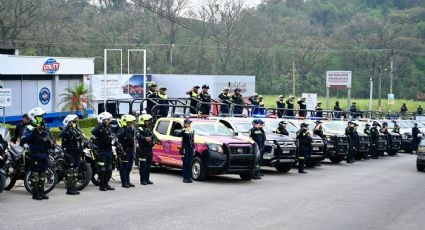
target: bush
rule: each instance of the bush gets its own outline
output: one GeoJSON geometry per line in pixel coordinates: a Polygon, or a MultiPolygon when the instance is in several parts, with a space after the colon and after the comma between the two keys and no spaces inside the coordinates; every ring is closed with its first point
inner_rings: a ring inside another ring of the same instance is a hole
{"type": "Polygon", "coordinates": [[[97,119],[97,118],[93,117],[95,118],[91,118],[83,119],[79,120],[80,129],[81,128],[87,128],[94,127],[98,124],[97,119]]]}

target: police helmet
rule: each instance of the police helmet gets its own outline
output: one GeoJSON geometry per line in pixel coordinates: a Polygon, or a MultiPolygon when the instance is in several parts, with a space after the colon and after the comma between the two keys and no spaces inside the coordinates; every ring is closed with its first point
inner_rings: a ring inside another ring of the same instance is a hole
{"type": "Polygon", "coordinates": [[[304,122],[300,124],[300,127],[303,128],[308,128],[309,125],[306,123],[304,122]]]}
{"type": "Polygon", "coordinates": [[[380,126],[380,124],[376,121],[374,121],[372,125],[375,126],[380,126]]]}
{"type": "Polygon", "coordinates": [[[43,121],[42,116],[46,114],[46,112],[43,108],[38,107],[31,109],[28,113],[28,115],[32,123],[39,124],[43,121]]]}
{"type": "Polygon", "coordinates": [[[382,125],[384,126],[388,126],[388,123],[387,122],[383,122],[382,125]]]}
{"type": "Polygon", "coordinates": [[[159,89],[162,90],[166,90],[168,89],[164,86],[160,86],[159,89]]]}
{"type": "Polygon", "coordinates": [[[74,121],[79,118],[77,115],[73,114],[70,114],[66,116],[63,121],[63,125],[66,126],[70,123],[68,122],[74,121]]]}
{"type": "Polygon", "coordinates": [[[124,127],[128,125],[128,123],[134,122],[136,119],[136,117],[132,115],[123,115],[120,120],[121,126],[124,127]]]}
{"type": "Polygon", "coordinates": [[[287,124],[287,122],[285,121],[281,121],[280,120],[279,125],[283,125],[282,126],[287,124]]]}
{"type": "Polygon", "coordinates": [[[153,82],[153,81],[149,83],[149,87],[157,87],[157,86],[156,82],[153,82]]]}
{"type": "Polygon", "coordinates": [[[279,95],[279,98],[284,98],[284,96],[283,95],[279,95]]]}
{"type": "Polygon", "coordinates": [[[206,84],[202,86],[202,89],[209,89],[209,85],[206,84]]]}
{"type": "Polygon", "coordinates": [[[106,120],[111,119],[113,117],[112,114],[111,114],[108,112],[104,112],[100,113],[97,117],[97,119],[98,123],[102,123],[106,120]]]}
{"type": "Polygon", "coordinates": [[[185,119],[184,122],[184,124],[191,124],[192,122],[193,121],[189,119],[185,119]]]}

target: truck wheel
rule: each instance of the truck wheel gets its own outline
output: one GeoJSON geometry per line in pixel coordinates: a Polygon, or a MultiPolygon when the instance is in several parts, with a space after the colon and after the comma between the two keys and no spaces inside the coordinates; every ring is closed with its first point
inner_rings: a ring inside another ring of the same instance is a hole
{"type": "Polygon", "coordinates": [[[291,163],[287,164],[279,164],[275,165],[276,170],[281,173],[285,173],[289,172],[292,167],[293,164],[291,163]]]}
{"type": "Polygon", "coordinates": [[[336,164],[340,163],[343,159],[345,157],[341,156],[336,155],[338,156],[333,155],[335,156],[331,156],[328,158],[332,161],[331,162],[336,164]]]}
{"type": "Polygon", "coordinates": [[[396,150],[388,150],[387,152],[389,156],[395,156],[396,155],[398,151],[396,150]]]}
{"type": "Polygon", "coordinates": [[[425,170],[425,165],[423,165],[419,164],[419,162],[418,160],[416,165],[417,167],[417,171],[424,172],[425,170]]]}
{"type": "Polygon", "coordinates": [[[254,172],[247,172],[249,173],[245,173],[239,174],[241,179],[244,181],[249,181],[253,178],[254,174],[254,172]]]}
{"type": "Polygon", "coordinates": [[[205,167],[202,161],[199,157],[194,157],[194,160],[193,158],[191,168],[192,174],[192,178],[196,181],[201,181],[205,180],[207,175],[205,167]]]}

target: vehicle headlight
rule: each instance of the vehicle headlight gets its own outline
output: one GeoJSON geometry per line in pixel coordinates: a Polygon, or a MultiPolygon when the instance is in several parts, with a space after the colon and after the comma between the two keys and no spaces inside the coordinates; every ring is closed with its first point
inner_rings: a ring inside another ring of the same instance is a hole
{"type": "Polygon", "coordinates": [[[222,153],[224,152],[223,149],[222,145],[219,144],[207,143],[208,149],[212,151],[222,153]]]}
{"type": "Polygon", "coordinates": [[[327,136],[326,139],[327,142],[331,142],[332,140],[333,139],[329,136],[327,136]]]}

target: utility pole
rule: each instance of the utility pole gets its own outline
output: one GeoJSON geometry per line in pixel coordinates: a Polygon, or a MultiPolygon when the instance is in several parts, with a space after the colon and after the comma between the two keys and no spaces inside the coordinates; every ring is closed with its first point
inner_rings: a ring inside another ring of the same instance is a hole
{"type": "Polygon", "coordinates": [[[381,93],[382,77],[382,73],[380,70],[379,74],[379,78],[378,89],[378,106],[380,112],[381,110],[381,93]]]}
{"type": "Polygon", "coordinates": [[[372,111],[373,107],[373,77],[370,77],[370,96],[369,107],[369,111],[372,111]]]}
{"type": "Polygon", "coordinates": [[[293,82],[291,83],[293,83],[292,88],[292,94],[295,98],[295,94],[296,80],[296,74],[295,63],[293,60],[292,71],[292,78],[293,82]]]}
{"type": "Polygon", "coordinates": [[[393,50],[391,50],[390,63],[390,94],[393,94],[393,50]]]}

